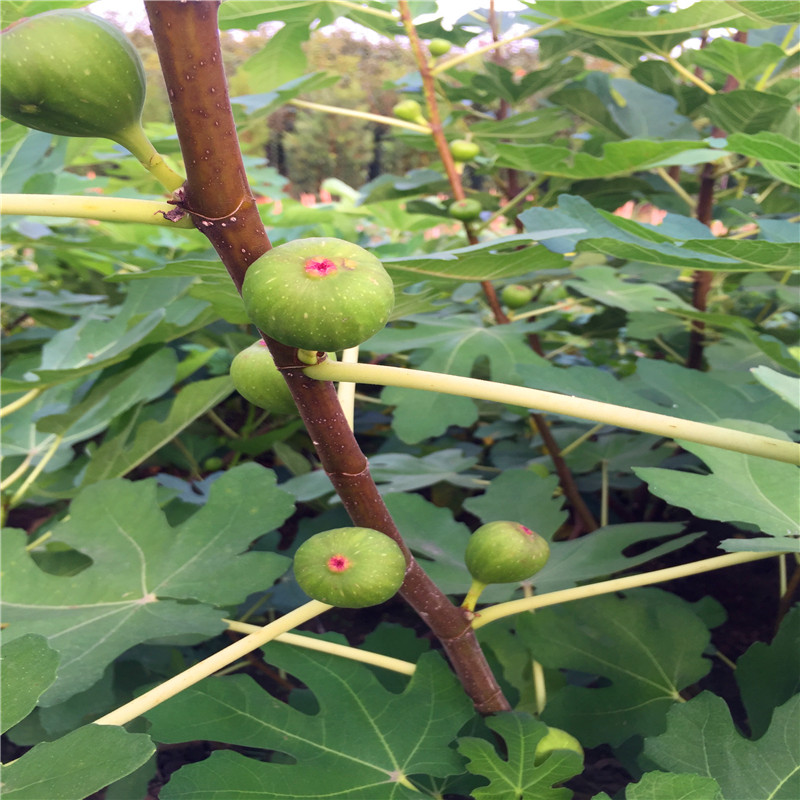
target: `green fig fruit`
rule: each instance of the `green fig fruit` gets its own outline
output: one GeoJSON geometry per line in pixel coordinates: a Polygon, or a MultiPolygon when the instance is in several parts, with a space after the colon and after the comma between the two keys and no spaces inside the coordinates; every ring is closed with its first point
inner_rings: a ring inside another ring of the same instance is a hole
{"type": "Polygon", "coordinates": [[[481,152],[479,145],[474,142],[462,139],[456,139],[450,143],[449,148],[454,160],[461,162],[468,162],[474,160],[481,152]]]}
{"type": "Polygon", "coordinates": [[[549,556],[549,545],[544,538],[520,523],[505,521],[495,521],[483,525],[472,534],[467,545],[465,556],[465,563],[473,579],[485,585],[497,583],[516,583],[530,578],[544,566],[549,556]]]}
{"type": "Polygon", "coordinates": [[[424,125],[428,124],[422,112],[422,108],[416,100],[408,99],[399,102],[393,108],[393,114],[399,119],[424,125]]]}
{"type": "Polygon", "coordinates": [[[580,743],[575,737],[563,730],[556,728],[548,728],[548,733],[537,743],[534,754],[534,765],[537,766],[544,762],[555,750],[569,750],[577,753],[583,758],[584,752],[580,743]]]}
{"type": "Polygon", "coordinates": [[[237,391],[249,402],[261,408],[277,414],[295,413],[297,409],[285,380],[278,369],[264,340],[260,339],[236,355],[231,364],[230,373],[237,391]]]}
{"type": "Polygon", "coordinates": [[[299,547],[294,558],[294,573],[299,586],[313,599],[341,608],[360,608],[385,602],[397,592],[404,579],[406,568],[405,558],[400,548],[392,539],[376,530],[360,527],[337,528],[314,535],[299,547]]]}
{"type": "Polygon", "coordinates": [[[447,54],[450,50],[452,45],[448,40],[440,38],[435,38],[430,40],[428,47],[430,54],[434,57],[438,57],[447,54]]]}
{"type": "Polygon", "coordinates": [[[327,352],[345,349],[362,343],[383,328],[394,305],[393,282],[378,258],[356,244],[333,238],[310,238],[286,243],[269,251],[248,267],[242,289],[242,297],[249,317],[263,333],[290,347],[327,352]]]}
{"type": "Polygon", "coordinates": [[[448,211],[449,215],[454,218],[463,221],[470,221],[478,218],[482,210],[482,206],[477,200],[471,199],[465,199],[463,200],[455,201],[449,206],[448,211]]]}
{"type": "Polygon", "coordinates": [[[502,302],[510,309],[517,309],[529,303],[533,297],[534,292],[532,288],[517,284],[511,284],[504,287],[501,293],[502,302]]]}
{"type": "Polygon", "coordinates": [[[224,467],[224,461],[222,457],[216,456],[212,456],[205,459],[203,463],[203,467],[204,471],[211,472],[218,471],[224,467]]]}
{"type": "Polygon", "coordinates": [[[141,134],[141,114],[145,96],[145,73],[137,51],[124,35],[113,25],[85,11],[59,9],[36,15],[4,31],[0,37],[0,107],[2,115],[22,125],[49,133],[68,136],[109,138],[131,149],[129,141],[139,142],[141,134]]]}

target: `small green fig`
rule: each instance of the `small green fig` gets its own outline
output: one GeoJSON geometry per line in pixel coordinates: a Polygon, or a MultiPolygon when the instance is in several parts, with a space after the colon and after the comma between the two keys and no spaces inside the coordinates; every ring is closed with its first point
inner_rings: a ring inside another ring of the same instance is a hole
{"type": "Polygon", "coordinates": [[[517,309],[529,303],[533,297],[534,292],[532,288],[517,284],[511,284],[506,286],[502,289],[501,296],[502,301],[509,309],[517,309]]]}
{"type": "Polygon", "coordinates": [[[0,99],[3,116],[28,127],[57,135],[110,138],[133,150],[129,142],[139,142],[141,135],[141,114],[145,96],[145,73],[137,51],[124,35],[113,25],[84,11],[58,9],[33,16],[2,32],[0,99]]]}
{"type": "Polygon", "coordinates": [[[287,414],[296,412],[296,406],[285,380],[275,365],[271,354],[264,340],[262,338],[236,355],[229,369],[236,389],[247,401],[261,408],[277,414],[287,414]]]}
{"type": "Polygon", "coordinates": [[[263,333],[290,347],[327,352],[345,349],[362,343],[383,328],[394,305],[393,282],[378,258],[356,244],[333,238],[310,238],[286,243],[269,251],[248,267],[242,289],[242,297],[249,317],[263,333]]]}
{"type": "Polygon", "coordinates": [[[470,221],[478,218],[482,210],[481,204],[476,199],[466,199],[455,201],[449,206],[448,211],[449,215],[454,218],[463,221],[470,221]]]}
{"type": "Polygon", "coordinates": [[[575,737],[563,730],[551,727],[542,739],[537,743],[534,754],[534,765],[538,766],[542,763],[556,750],[569,750],[575,752],[583,758],[584,752],[580,743],[575,737]]]}
{"type": "Polygon", "coordinates": [[[496,583],[516,583],[530,578],[544,566],[549,556],[549,545],[544,538],[520,523],[505,521],[496,521],[482,525],[471,536],[467,545],[465,556],[466,566],[474,579],[486,585],[496,583]]]}
{"type": "Polygon", "coordinates": [[[390,599],[399,589],[404,579],[406,568],[405,558],[399,546],[389,537],[373,529],[360,527],[337,528],[314,535],[299,547],[294,558],[294,573],[299,586],[313,599],[341,608],[360,608],[378,604],[390,599]]]}
{"type": "Polygon", "coordinates": [[[469,162],[476,158],[481,152],[479,145],[474,142],[462,139],[457,139],[449,143],[449,149],[455,161],[462,162],[469,162]]]}
{"type": "Polygon", "coordinates": [[[224,461],[222,457],[216,456],[212,456],[205,459],[203,463],[203,467],[204,471],[211,472],[218,471],[224,467],[224,461]]]}
{"type": "Polygon", "coordinates": [[[426,125],[427,121],[422,112],[422,108],[416,100],[408,99],[399,102],[393,108],[393,114],[399,119],[424,125],[426,125]]]}
{"type": "Polygon", "coordinates": [[[435,38],[430,40],[428,47],[430,54],[434,57],[438,57],[447,54],[450,50],[452,45],[448,40],[440,38],[435,38]]]}

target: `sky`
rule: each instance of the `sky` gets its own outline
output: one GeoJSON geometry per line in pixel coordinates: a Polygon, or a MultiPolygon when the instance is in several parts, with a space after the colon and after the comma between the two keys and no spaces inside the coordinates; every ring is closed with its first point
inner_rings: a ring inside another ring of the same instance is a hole
{"type": "MultiPolygon", "coordinates": [[[[123,25],[135,25],[146,16],[143,7],[137,3],[129,6],[117,0],[98,0],[89,7],[95,13],[101,16],[108,14],[123,25]]],[[[443,25],[448,26],[470,11],[488,7],[488,0],[437,0],[440,14],[443,19],[443,25]]],[[[495,0],[495,6],[498,11],[520,10],[526,7],[518,0],[495,0]]]]}

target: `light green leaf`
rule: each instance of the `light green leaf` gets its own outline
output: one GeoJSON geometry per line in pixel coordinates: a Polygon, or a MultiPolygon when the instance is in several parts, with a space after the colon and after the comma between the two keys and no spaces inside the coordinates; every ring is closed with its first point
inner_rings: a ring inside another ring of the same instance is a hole
{"type": "Polygon", "coordinates": [[[273,642],[263,649],[267,662],[291,674],[308,687],[316,699],[318,711],[306,714],[268,695],[254,680],[244,676],[208,679],[149,712],[153,736],[161,742],[181,742],[190,739],[206,739],[246,747],[275,750],[297,763],[270,763],[245,757],[232,751],[219,751],[203,762],[181,768],[161,792],[163,800],[203,797],[207,800],[226,800],[244,795],[255,800],[336,796],[364,800],[419,798],[419,793],[400,782],[412,775],[444,776],[461,772],[460,760],[449,746],[463,724],[472,717],[473,709],[456,678],[437,654],[423,654],[403,694],[388,693],[368,669],[355,662],[273,642]]]}
{"type": "Polygon", "coordinates": [[[651,735],[663,730],[667,710],[679,700],[679,691],[706,675],[711,663],[701,656],[710,639],[707,628],[686,602],[675,596],[656,589],[638,589],[623,597],[608,595],[519,615],[516,620],[518,632],[536,659],[546,667],[574,670],[604,678],[607,685],[595,688],[568,685],[550,694],[543,718],[547,723],[568,730],[589,748],[606,742],[615,747],[635,735],[651,735]]]}
{"type": "Polygon", "coordinates": [[[689,772],[716,779],[724,798],[769,798],[773,800],[795,800],[800,794],[800,738],[797,734],[797,723],[800,712],[800,695],[796,695],[775,711],[769,730],[756,742],[742,737],[735,728],[725,700],[706,691],[686,703],[671,709],[668,715],[666,733],[645,742],[645,755],[667,771],[689,772]]]}
{"type": "Polygon", "coordinates": [[[800,244],[791,242],[773,242],[762,240],[687,240],[683,245],[668,243],[654,243],[650,244],[626,242],[608,238],[596,239],[584,239],[578,246],[578,252],[596,252],[615,258],[683,269],[717,270],[726,272],[737,271],[765,270],[770,271],[795,269],[800,260],[800,244]]]}
{"type": "Polygon", "coordinates": [[[82,800],[132,772],[148,760],[155,751],[155,746],[148,735],[128,732],[117,726],[99,726],[90,724],[80,728],[55,741],[39,744],[12,763],[3,767],[3,797],[11,800],[82,800]]]}
{"type": "Polygon", "coordinates": [[[2,690],[0,694],[0,732],[4,732],[23,719],[33,710],[42,694],[55,680],[59,658],[57,652],[50,647],[44,637],[32,634],[26,634],[9,642],[4,642],[0,654],[0,683],[2,690]]]}
{"type": "Polygon", "coordinates": [[[126,428],[112,439],[105,441],[93,456],[85,472],[82,485],[86,486],[97,481],[123,476],[175,437],[195,420],[229,396],[234,389],[232,380],[226,375],[189,384],[180,390],[171,405],[166,419],[162,422],[149,420],[137,425],[136,415],[130,419],[126,428]]]}
{"type": "Polygon", "coordinates": [[[751,78],[761,74],[772,64],[783,60],[785,54],[779,46],[768,42],[756,47],[721,37],[712,39],[701,49],[685,50],[685,57],[691,63],[717,70],[726,75],[730,75],[737,79],[743,85],[751,78]]]}
{"type": "Polygon", "coordinates": [[[564,498],[557,495],[558,479],[554,474],[543,478],[529,470],[523,469],[508,469],[492,480],[487,490],[480,496],[469,498],[464,502],[464,508],[476,516],[484,523],[501,520],[520,522],[550,540],[569,515],[563,508],[564,498]]]}
{"type": "Polygon", "coordinates": [[[310,33],[308,17],[294,22],[284,20],[284,26],[271,36],[262,47],[238,69],[245,74],[251,86],[258,87],[259,91],[265,92],[282,86],[291,81],[302,77],[307,68],[307,59],[302,45],[308,40],[310,33]]]}
{"type": "MultiPolygon", "coordinates": [[[[701,459],[711,472],[707,475],[657,468],[633,468],[636,475],[649,484],[650,491],[673,505],[689,509],[696,517],[755,525],[758,530],[771,536],[795,535],[799,534],[797,512],[800,507],[800,474],[794,465],[719,449],[706,445],[680,441],[681,446],[701,459]]],[[[768,426],[738,421],[735,429],[746,430],[779,438],[788,438],[783,434],[768,426]]]]}
{"type": "Polygon", "coordinates": [[[458,751],[470,760],[466,766],[469,772],[489,779],[489,784],[474,789],[471,795],[476,800],[507,800],[512,797],[516,800],[570,800],[573,796],[572,790],[555,786],[580,773],[582,766],[582,757],[572,750],[556,750],[538,766],[533,762],[537,743],[547,734],[548,727],[530,715],[522,712],[506,712],[489,717],[485,723],[506,743],[504,756],[498,754],[492,744],[484,739],[465,737],[459,739],[458,751]]]}
{"type": "Polygon", "coordinates": [[[767,131],[779,124],[788,114],[794,113],[792,101],[784,96],[750,89],[737,89],[729,92],[719,92],[708,99],[706,105],[708,115],[714,125],[729,134],[737,133],[756,134],[762,131],[767,131]]]}
{"type": "Polygon", "coordinates": [[[784,400],[796,408],[800,409],[800,378],[792,376],[786,376],[766,366],[761,366],[751,369],[751,372],[761,384],[765,386],[784,400]]]}
{"type": "Polygon", "coordinates": [[[645,773],[637,783],[628,785],[625,789],[625,800],[724,800],[717,783],[713,778],[690,774],[656,772],[645,773]]]}
{"type": "Polygon", "coordinates": [[[759,739],[768,729],[774,710],[800,691],[800,607],[794,606],[785,616],[776,635],[770,644],[756,642],[737,660],[735,676],[747,714],[747,718],[752,738],[759,739]]]}
{"type": "Polygon", "coordinates": [[[129,647],[147,640],[190,633],[208,637],[224,628],[217,606],[239,603],[250,593],[268,588],[287,567],[287,559],[274,553],[245,552],[251,541],[280,524],[294,509],[289,497],[276,487],[274,474],[252,463],[226,472],[213,484],[207,504],[176,529],[169,525],[157,501],[155,480],[134,483],[118,480],[94,484],[81,492],[71,505],[69,518],[54,528],[51,540],[64,543],[92,558],[92,565],[75,575],[63,576],[44,573],[25,550],[25,535],[11,529],[2,535],[4,573],[3,616],[9,626],[5,636],[18,636],[27,631],[45,636],[62,657],[57,682],[42,696],[44,705],[53,705],[97,682],[107,664],[129,647]]]}
{"type": "Polygon", "coordinates": [[[497,165],[544,174],[579,179],[606,178],[678,163],[687,165],[714,161],[730,154],[725,151],[705,148],[697,141],[656,141],[631,139],[618,142],[607,142],[600,157],[550,144],[517,145],[513,144],[497,144],[497,165]]]}
{"type": "Polygon", "coordinates": [[[437,285],[444,285],[460,282],[488,281],[515,277],[538,270],[554,270],[568,267],[566,259],[538,245],[520,247],[533,239],[543,241],[575,232],[556,228],[548,230],[535,230],[522,234],[450,251],[444,251],[422,256],[384,258],[383,263],[393,280],[397,291],[426,279],[437,285]]]}
{"type": "MultiPolygon", "coordinates": [[[[626,281],[615,268],[604,266],[588,266],[576,271],[577,280],[565,282],[569,287],[608,306],[621,308],[629,312],[662,311],[666,308],[691,308],[686,302],[669,290],[657,284],[626,281]]],[[[584,242],[579,247],[583,249],[584,242]]]]}
{"type": "Polygon", "coordinates": [[[676,11],[659,7],[656,14],[649,13],[649,4],[643,0],[631,0],[627,2],[587,0],[537,0],[533,6],[537,12],[563,19],[571,27],[602,36],[644,36],[652,34],[683,33],[713,27],[735,26],[741,18],[741,13],[722,0],[707,0],[676,11]]]}

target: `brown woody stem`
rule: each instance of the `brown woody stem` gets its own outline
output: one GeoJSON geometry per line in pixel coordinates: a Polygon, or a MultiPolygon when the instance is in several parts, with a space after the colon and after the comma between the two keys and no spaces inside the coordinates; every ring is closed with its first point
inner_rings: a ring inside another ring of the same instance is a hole
{"type": "MultiPolygon", "coordinates": [[[[218,0],[194,0],[190,2],[145,1],[162,68],[187,172],[184,207],[192,213],[196,226],[209,238],[239,289],[248,266],[271,247],[246,177],[231,110],[222,61],[217,20],[218,0]]],[[[332,384],[304,377],[296,350],[266,339],[276,363],[282,370],[321,462],[355,525],[374,528],[395,539],[405,552],[409,565],[401,593],[441,641],[461,682],[480,713],[490,713],[510,708],[479,647],[467,619],[434,584],[409,553],[369,473],[367,461],[347,424],[332,384]]]]}

